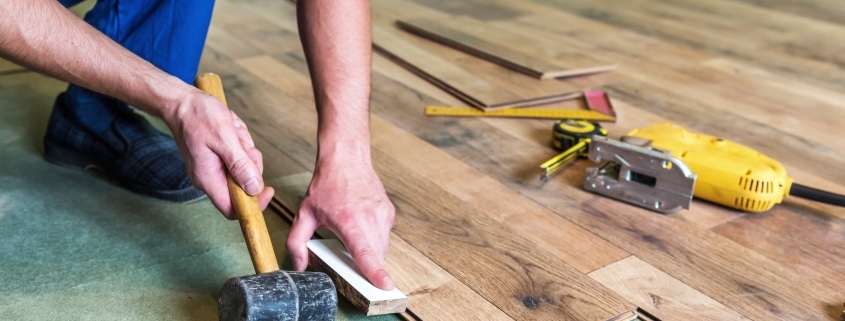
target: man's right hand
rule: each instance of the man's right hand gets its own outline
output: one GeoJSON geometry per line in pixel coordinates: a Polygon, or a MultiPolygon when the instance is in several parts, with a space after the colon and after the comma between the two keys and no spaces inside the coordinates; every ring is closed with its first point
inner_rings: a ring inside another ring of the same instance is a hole
{"type": "Polygon", "coordinates": [[[273,189],[264,185],[262,176],[263,170],[262,153],[256,148],[245,123],[216,98],[199,90],[190,90],[185,96],[166,108],[167,112],[162,113],[162,117],[171,129],[194,184],[206,193],[214,205],[229,219],[237,219],[233,211],[226,180],[226,172],[230,173],[236,183],[251,195],[257,196],[262,210],[266,208],[273,195],[273,189]]]}

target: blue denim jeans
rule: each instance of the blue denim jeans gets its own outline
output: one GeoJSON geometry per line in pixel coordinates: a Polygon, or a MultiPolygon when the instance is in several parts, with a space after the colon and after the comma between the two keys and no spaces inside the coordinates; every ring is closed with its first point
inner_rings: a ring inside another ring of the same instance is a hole
{"type": "MultiPolygon", "coordinates": [[[[83,18],[94,27],[129,50],[166,72],[179,78],[188,83],[192,83],[197,71],[207,34],[214,5],[214,0],[98,0],[93,8],[83,18]]],[[[80,122],[94,132],[101,132],[107,128],[114,116],[108,104],[109,98],[81,87],[71,84],[68,88],[67,94],[70,101],[70,106],[80,122]]],[[[78,4],[83,0],[58,0],[67,7],[78,4]]]]}

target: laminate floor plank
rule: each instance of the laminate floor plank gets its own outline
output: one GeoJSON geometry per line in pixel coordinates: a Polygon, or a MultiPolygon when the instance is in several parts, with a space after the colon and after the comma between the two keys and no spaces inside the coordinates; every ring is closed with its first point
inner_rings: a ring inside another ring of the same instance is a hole
{"type": "Polygon", "coordinates": [[[590,273],[589,276],[619,293],[647,311],[664,320],[711,320],[715,321],[728,320],[749,320],[749,319],[679,281],[668,274],[654,267],[634,256],[630,256],[617,262],[590,273]]]}
{"type": "Polygon", "coordinates": [[[554,55],[565,56],[568,63],[564,64],[557,64],[546,61],[543,57],[528,55],[519,51],[519,48],[530,47],[538,47],[536,43],[525,42],[531,38],[526,38],[521,30],[490,32],[490,25],[496,22],[486,23],[453,16],[446,19],[419,19],[401,20],[397,22],[400,28],[456,49],[466,52],[508,68],[539,79],[545,79],[576,76],[609,71],[616,68],[614,64],[591,57],[561,46],[554,55]]]}

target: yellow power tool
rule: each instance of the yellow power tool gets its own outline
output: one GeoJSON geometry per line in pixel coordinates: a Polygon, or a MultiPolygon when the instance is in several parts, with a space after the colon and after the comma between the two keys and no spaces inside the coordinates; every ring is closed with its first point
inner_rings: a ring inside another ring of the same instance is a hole
{"type": "Polygon", "coordinates": [[[675,157],[683,161],[697,176],[694,186],[695,197],[740,210],[752,212],[760,212],[769,210],[776,204],[780,203],[784,197],[791,195],[845,207],[845,196],[831,193],[794,183],[780,163],[752,149],[721,138],[688,132],[681,127],[671,124],[658,124],[631,131],[626,136],[640,137],[651,141],[651,147],[668,151],[675,157]]]}

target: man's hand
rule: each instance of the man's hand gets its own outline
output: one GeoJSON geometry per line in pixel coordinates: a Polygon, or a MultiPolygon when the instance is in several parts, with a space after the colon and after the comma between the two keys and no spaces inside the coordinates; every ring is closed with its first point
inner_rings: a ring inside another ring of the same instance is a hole
{"type": "Polygon", "coordinates": [[[369,0],[310,0],[297,2],[297,21],[311,76],[319,122],[317,138],[318,146],[317,160],[311,184],[294,223],[287,244],[297,270],[303,270],[309,261],[306,243],[318,226],[325,226],[337,235],[347,248],[366,278],[376,286],[385,290],[392,290],[396,286],[383,266],[388,251],[389,233],[393,223],[395,210],[373,168],[370,153],[369,114],[369,99],[371,80],[371,41],[369,0]]]}
{"type": "Polygon", "coordinates": [[[319,164],[292,227],[287,245],[293,259],[295,270],[303,271],[308,265],[308,252],[306,244],[318,227],[325,227],[337,235],[344,244],[366,278],[376,286],[385,290],[395,289],[395,283],[384,268],[384,261],[388,251],[389,234],[393,224],[395,210],[387,195],[381,182],[369,164],[339,160],[330,164],[319,164]]]}
{"type": "Polygon", "coordinates": [[[261,154],[257,151],[244,123],[215,98],[168,74],[127,50],[74,15],[55,0],[30,0],[26,1],[0,1],[0,11],[6,15],[0,22],[0,56],[39,72],[115,97],[165,120],[174,135],[195,185],[206,192],[213,203],[228,218],[234,218],[227,188],[225,169],[229,170],[237,183],[250,194],[258,196],[263,209],[272,197],[272,189],[265,188],[261,176],[262,171],[261,154]]]}
{"type": "Polygon", "coordinates": [[[216,98],[197,90],[192,90],[173,107],[165,109],[171,111],[162,115],[174,136],[194,184],[208,195],[213,204],[229,219],[235,219],[226,180],[226,172],[230,173],[236,183],[251,195],[257,196],[262,210],[266,207],[273,195],[273,189],[265,186],[262,178],[263,168],[262,154],[256,148],[245,123],[216,98]]]}

